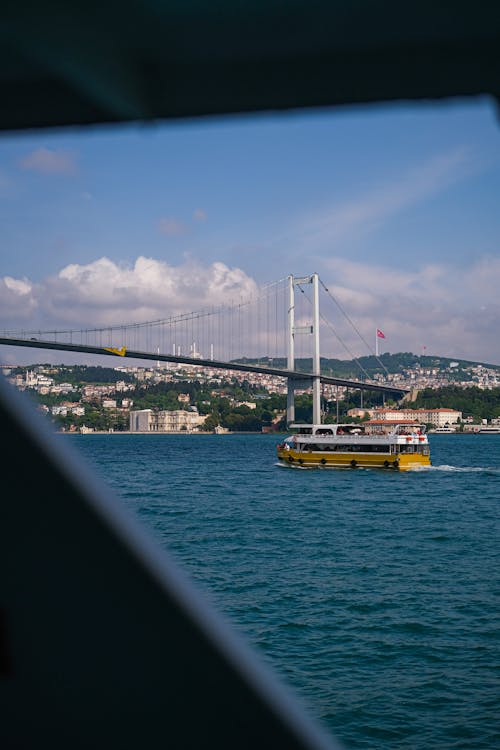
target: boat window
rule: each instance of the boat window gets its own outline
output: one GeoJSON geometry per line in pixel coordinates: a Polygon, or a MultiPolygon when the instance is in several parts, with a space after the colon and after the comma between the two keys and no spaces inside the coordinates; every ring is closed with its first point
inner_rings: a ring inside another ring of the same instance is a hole
{"type": "MultiPolygon", "coordinates": [[[[297,450],[304,452],[339,452],[376,453],[413,452],[412,447],[403,445],[401,448],[393,446],[388,446],[383,444],[379,445],[345,444],[335,444],[297,442],[297,450]]],[[[415,446],[415,450],[422,451],[422,446],[415,446]]]]}

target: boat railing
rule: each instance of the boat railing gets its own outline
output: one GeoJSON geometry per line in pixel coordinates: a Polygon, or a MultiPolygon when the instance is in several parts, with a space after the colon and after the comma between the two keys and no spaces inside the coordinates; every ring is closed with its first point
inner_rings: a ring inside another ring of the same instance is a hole
{"type": "Polygon", "coordinates": [[[378,435],[366,433],[359,434],[347,433],[338,433],[335,435],[306,435],[302,434],[294,435],[292,441],[294,437],[296,442],[321,442],[330,440],[333,438],[344,441],[351,442],[374,438],[383,439],[389,437],[389,433],[382,435],[378,435]]]}
{"type": "Polygon", "coordinates": [[[385,441],[389,439],[402,438],[406,439],[410,438],[414,440],[421,440],[426,437],[423,433],[411,432],[402,432],[393,431],[382,433],[342,433],[334,435],[314,435],[296,434],[287,439],[286,442],[293,443],[302,442],[306,443],[327,442],[330,438],[335,438],[339,441],[346,442],[360,442],[368,440],[385,441]]]}

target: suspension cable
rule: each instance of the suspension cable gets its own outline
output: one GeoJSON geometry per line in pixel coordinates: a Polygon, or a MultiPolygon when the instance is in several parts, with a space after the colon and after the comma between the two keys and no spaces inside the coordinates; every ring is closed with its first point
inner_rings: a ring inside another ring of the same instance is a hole
{"type": "Polygon", "coordinates": [[[319,281],[325,291],[335,304],[366,346],[371,355],[374,356],[387,375],[389,375],[389,371],[381,360],[376,354],[356,326],[349,316],[321,279],[319,277],[319,281]]]}
{"type": "MultiPolygon", "coordinates": [[[[361,364],[358,359],[351,351],[340,335],[337,332],[333,326],[327,318],[320,312],[320,317],[323,322],[331,329],[336,338],[359,368],[368,380],[370,378],[369,374],[361,364]]],[[[299,289],[312,307],[312,302],[300,284],[298,284],[299,289]]]]}

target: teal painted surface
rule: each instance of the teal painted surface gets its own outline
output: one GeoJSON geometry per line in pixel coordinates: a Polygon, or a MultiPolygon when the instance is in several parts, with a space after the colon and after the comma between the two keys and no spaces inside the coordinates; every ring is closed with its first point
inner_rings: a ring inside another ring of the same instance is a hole
{"type": "Polygon", "coordinates": [[[69,437],[73,444],[208,595],[302,699],[313,714],[350,748],[491,748],[500,744],[500,671],[499,616],[500,587],[500,436],[430,436],[433,469],[401,474],[374,470],[295,470],[275,465],[275,437],[254,435],[190,436],[91,435],[69,437]]]}

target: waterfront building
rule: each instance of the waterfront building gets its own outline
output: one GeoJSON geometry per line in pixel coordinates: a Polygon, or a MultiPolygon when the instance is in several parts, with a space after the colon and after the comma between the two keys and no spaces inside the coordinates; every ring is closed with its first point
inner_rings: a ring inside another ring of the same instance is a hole
{"type": "Polygon", "coordinates": [[[371,419],[379,419],[391,421],[410,420],[415,420],[423,424],[431,424],[436,427],[442,427],[448,424],[454,424],[462,420],[462,412],[448,408],[424,409],[410,409],[379,408],[371,410],[371,419]]]}
{"type": "Polygon", "coordinates": [[[447,425],[455,424],[460,421],[462,421],[462,412],[456,410],[444,408],[438,409],[418,410],[422,415],[422,417],[418,418],[420,422],[424,422],[428,424],[432,424],[436,427],[443,427],[447,425]]]}
{"type": "Polygon", "coordinates": [[[154,411],[150,409],[136,410],[130,412],[130,432],[168,432],[197,431],[204,422],[207,417],[199,415],[197,411],[176,410],[170,411],[154,411]]]}
{"type": "Polygon", "coordinates": [[[405,408],[399,409],[392,407],[379,407],[377,408],[356,408],[348,411],[348,415],[354,417],[368,415],[371,420],[404,422],[407,421],[417,421],[423,424],[431,424],[436,427],[443,427],[449,424],[455,424],[462,420],[462,412],[452,409],[447,408],[425,409],[413,409],[405,408]]]}

